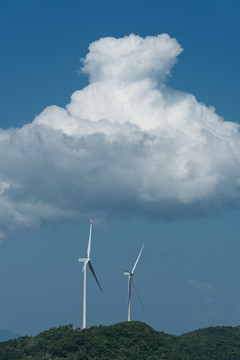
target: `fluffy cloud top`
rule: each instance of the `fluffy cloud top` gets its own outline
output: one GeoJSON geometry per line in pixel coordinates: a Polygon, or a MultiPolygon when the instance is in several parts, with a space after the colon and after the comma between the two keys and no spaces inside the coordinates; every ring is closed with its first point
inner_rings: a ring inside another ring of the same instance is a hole
{"type": "Polygon", "coordinates": [[[105,81],[113,81],[129,83],[147,78],[157,79],[155,77],[163,79],[169,74],[171,68],[176,62],[176,57],[183,51],[175,39],[171,39],[167,34],[163,34],[156,37],[147,37],[144,39],[139,36],[131,35],[120,39],[110,38],[103,38],[91,44],[89,48],[90,51],[83,61],[84,65],[82,71],[90,76],[90,82],[105,81]]]}
{"type": "Polygon", "coordinates": [[[166,78],[182,50],[177,41],[164,34],[159,36],[142,38],[138,36],[132,35],[120,39],[104,38],[91,44],[87,55],[83,62],[82,71],[89,75],[90,83],[85,88],[72,94],[71,101],[65,109],[55,106],[47,107],[32,123],[19,128],[0,131],[0,236],[20,226],[34,226],[44,222],[79,220],[86,215],[92,214],[105,215],[141,215],[157,218],[179,218],[206,214],[239,204],[240,168],[240,144],[239,125],[225,121],[216,114],[215,109],[198,102],[194,96],[171,89],[165,85],[166,78]]]}

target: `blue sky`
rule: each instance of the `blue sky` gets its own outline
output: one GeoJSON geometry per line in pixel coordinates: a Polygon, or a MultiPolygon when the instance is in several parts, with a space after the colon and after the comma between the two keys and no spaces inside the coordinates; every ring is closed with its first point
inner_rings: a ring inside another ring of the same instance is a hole
{"type": "MultiPolygon", "coordinates": [[[[91,43],[105,37],[121,38],[132,33],[143,38],[165,33],[176,40],[184,50],[171,70],[171,74],[166,81],[170,89],[180,90],[182,94],[193,94],[199,102],[216,108],[216,113],[226,121],[239,123],[239,42],[240,28],[238,18],[240,7],[237,1],[120,1],[36,1],[11,1],[1,5],[0,17],[1,37],[0,78],[1,105],[0,109],[1,145],[0,195],[3,199],[0,205],[2,242],[0,246],[0,284],[2,292],[0,299],[0,326],[21,334],[34,334],[51,327],[72,323],[76,326],[82,326],[82,273],[77,258],[85,256],[88,237],[90,213],[93,217],[92,261],[103,290],[101,294],[92,277],[88,276],[88,325],[111,324],[127,320],[127,281],[119,268],[131,268],[143,243],[145,247],[136,271],[136,280],[145,308],[143,312],[134,293],[132,301],[132,318],[147,323],[157,330],[177,334],[203,327],[219,325],[240,325],[239,261],[239,221],[238,162],[228,155],[228,136],[232,139],[237,155],[239,139],[238,135],[218,132],[220,119],[216,119],[216,139],[223,136],[223,146],[214,143],[222,161],[217,169],[226,180],[222,186],[209,193],[209,200],[190,196],[190,202],[185,206],[168,196],[152,207],[131,196],[132,182],[130,188],[123,175],[116,179],[107,196],[102,168],[98,191],[92,178],[84,175],[75,158],[70,161],[64,152],[55,129],[42,132],[43,123],[37,122],[39,133],[29,128],[36,117],[48,106],[54,105],[65,108],[74,92],[86,88],[89,83],[88,76],[79,73],[80,58],[85,58],[91,43]],[[46,146],[36,147],[37,135],[46,146]],[[3,142],[5,134],[10,134],[8,143],[3,142]],[[15,131],[25,125],[24,132],[15,131]],[[11,201],[10,205],[6,200],[5,194],[11,201]],[[122,191],[130,192],[127,197],[122,191]],[[57,171],[63,165],[65,170],[57,171]]],[[[99,163],[108,166],[103,140],[93,135],[90,145],[99,163]]],[[[209,160],[213,167],[220,159],[212,157],[212,148],[211,143],[199,155],[203,164],[209,160]]],[[[150,197],[155,182],[146,183],[156,172],[143,179],[146,192],[150,197]]],[[[149,158],[151,161],[151,147],[141,169],[148,171],[149,158]]],[[[90,62],[90,75],[99,60],[95,57],[90,62]]],[[[173,194],[176,188],[183,191],[172,176],[173,194]]],[[[98,166],[94,163],[91,175],[96,178],[98,166]]],[[[68,135],[63,138],[64,146],[70,141],[68,135]]],[[[188,134],[190,123],[184,124],[184,130],[188,134]]],[[[113,154],[119,154],[115,147],[109,147],[113,154]]],[[[96,116],[96,108],[86,109],[96,116]]],[[[165,163],[169,162],[169,154],[166,149],[165,163]]],[[[196,122],[193,107],[192,122],[196,122]]],[[[130,128],[126,128],[126,134],[132,134],[130,128]]],[[[196,137],[188,135],[188,142],[196,137]]],[[[90,97],[96,104],[99,99],[90,97]]],[[[78,141],[70,144],[78,147],[78,141]]]]}

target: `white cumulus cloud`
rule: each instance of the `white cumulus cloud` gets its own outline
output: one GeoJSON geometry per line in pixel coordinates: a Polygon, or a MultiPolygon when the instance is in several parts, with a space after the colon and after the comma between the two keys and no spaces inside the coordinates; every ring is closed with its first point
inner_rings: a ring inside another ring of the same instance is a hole
{"type": "Polygon", "coordinates": [[[89,52],[83,62],[82,71],[89,76],[89,85],[72,94],[71,101],[65,108],[50,106],[35,118],[33,122],[20,128],[0,130],[0,233],[2,237],[10,231],[22,227],[32,227],[44,222],[76,221],[89,214],[108,215],[141,215],[158,219],[165,218],[178,218],[208,214],[239,204],[240,170],[240,141],[239,126],[235,123],[225,121],[216,114],[215,109],[198,102],[194,96],[169,88],[166,84],[166,80],[182,49],[176,40],[165,34],[143,38],[133,35],[118,39],[109,37],[98,40],[90,45],[89,52]]]}

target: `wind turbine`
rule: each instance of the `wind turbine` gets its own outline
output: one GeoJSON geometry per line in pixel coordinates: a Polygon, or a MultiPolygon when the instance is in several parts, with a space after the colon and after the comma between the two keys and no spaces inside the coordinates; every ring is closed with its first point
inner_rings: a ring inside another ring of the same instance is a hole
{"type": "Polygon", "coordinates": [[[90,255],[91,247],[92,224],[92,217],[90,221],[90,226],[89,239],[87,251],[87,258],[79,258],[78,261],[84,263],[83,266],[82,273],[84,274],[83,293],[83,324],[82,328],[85,329],[86,327],[86,311],[87,303],[86,305],[87,299],[87,265],[88,265],[101,291],[102,291],[102,289],[94,271],[93,267],[91,263],[90,255]]]}
{"type": "Polygon", "coordinates": [[[134,272],[141,255],[144,245],[145,244],[143,244],[136,261],[133,267],[131,272],[127,270],[123,269],[122,270],[124,271],[124,275],[128,276],[128,321],[130,321],[131,303],[131,284],[133,281],[133,284],[135,288],[137,294],[142,307],[144,310],[143,304],[140,297],[136,284],[134,277],[134,272]]]}

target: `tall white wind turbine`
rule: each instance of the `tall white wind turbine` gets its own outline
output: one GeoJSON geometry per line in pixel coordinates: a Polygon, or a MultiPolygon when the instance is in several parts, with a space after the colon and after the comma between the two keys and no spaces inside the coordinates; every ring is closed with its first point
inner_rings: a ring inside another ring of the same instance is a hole
{"type": "Polygon", "coordinates": [[[127,270],[123,269],[122,270],[124,271],[124,275],[128,276],[128,321],[130,321],[131,305],[131,284],[133,281],[133,284],[135,288],[137,294],[141,305],[144,310],[143,304],[140,297],[136,284],[134,277],[134,272],[141,255],[144,245],[145,244],[143,244],[136,261],[133,267],[131,272],[127,270]]]}
{"type": "Polygon", "coordinates": [[[91,246],[92,226],[92,217],[90,221],[90,226],[89,239],[87,251],[87,258],[82,258],[78,259],[78,261],[84,263],[83,266],[82,272],[84,275],[83,294],[83,323],[82,328],[85,329],[87,324],[86,323],[86,318],[87,312],[86,314],[87,302],[87,265],[88,265],[101,291],[102,291],[102,289],[94,271],[93,267],[91,263],[90,254],[91,250],[91,246]]]}

